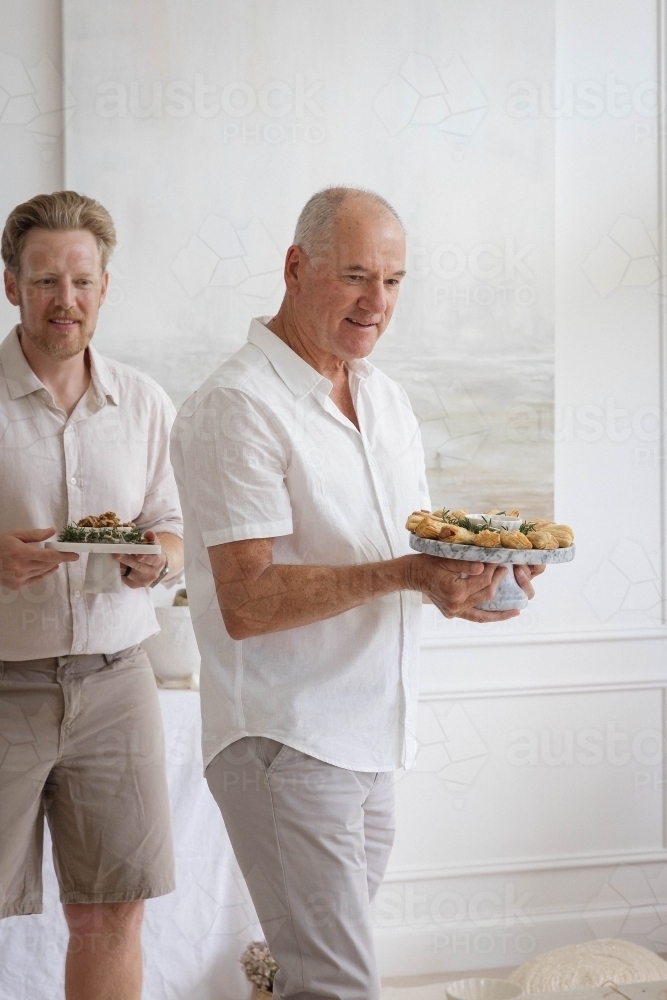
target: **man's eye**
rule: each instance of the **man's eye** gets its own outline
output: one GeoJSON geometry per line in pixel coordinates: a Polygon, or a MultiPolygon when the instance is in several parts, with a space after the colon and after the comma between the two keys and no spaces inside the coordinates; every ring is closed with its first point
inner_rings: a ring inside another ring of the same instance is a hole
{"type": "Polygon", "coordinates": [[[352,274],[347,276],[348,279],[355,282],[359,282],[363,280],[362,276],[360,275],[352,274]]]}

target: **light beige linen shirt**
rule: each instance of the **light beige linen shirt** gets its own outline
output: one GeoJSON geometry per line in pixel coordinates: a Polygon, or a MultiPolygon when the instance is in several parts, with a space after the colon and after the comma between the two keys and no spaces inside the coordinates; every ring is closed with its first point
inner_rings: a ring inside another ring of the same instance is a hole
{"type": "MultiPolygon", "coordinates": [[[[15,328],[0,346],[0,533],[17,529],[55,527],[57,531],[87,515],[112,510],[124,521],[134,520],[142,530],[164,531],[182,537],[182,522],[176,485],[169,459],[169,434],[176,411],[163,390],[147,376],[123,364],[102,357],[90,346],[91,385],[68,419],[27,363],[15,328]]],[[[112,653],[130,646],[159,631],[149,590],[123,587],[119,594],[83,594],[87,555],[74,562],[62,564],[49,578],[16,591],[0,587],[0,660],[21,660],[70,654],[112,653]]]]}
{"type": "Polygon", "coordinates": [[[323,621],[235,642],[227,633],[217,600],[207,548],[234,540],[273,537],[275,563],[342,566],[390,560],[411,552],[405,520],[414,509],[430,507],[419,428],[405,391],[365,359],[349,363],[349,384],[359,422],[358,430],[330,399],[332,384],[265,327],[268,317],[252,321],[247,343],[218,369],[182,407],[172,432],[172,457],[184,514],[188,597],[200,653],[204,764],[227,745],[246,736],[266,736],[339,767],[365,771],[382,771],[410,765],[415,756],[421,593],[411,591],[393,592],[323,621]]]}

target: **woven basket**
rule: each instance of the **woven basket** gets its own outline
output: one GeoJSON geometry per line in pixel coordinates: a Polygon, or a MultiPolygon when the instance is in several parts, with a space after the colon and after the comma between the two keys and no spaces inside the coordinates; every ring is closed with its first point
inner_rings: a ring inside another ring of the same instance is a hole
{"type": "Polygon", "coordinates": [[[610,980],[617,984],[652,982],[667,979],[667,963],[652,951],[623,939],[602,939],[556,949],[530,960],[512,973],[509,979],[523,988],[525,993],[539,993],[601,986],[610,980]]]}

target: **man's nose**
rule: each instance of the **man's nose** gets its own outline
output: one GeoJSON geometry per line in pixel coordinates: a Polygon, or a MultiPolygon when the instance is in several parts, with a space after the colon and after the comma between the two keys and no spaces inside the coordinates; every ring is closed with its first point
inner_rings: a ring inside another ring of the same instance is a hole
{"type": "Polygon", "coordinates": [[[55,304],[59,307],[65,309],[70,309],[74,307],[75,303],[75,288],[71,280],[64,278],[59,280],[56,286],[55,304]]]}
{"type": "Polygon", "coordinates": [[[387,293],[383,282],[379,281],[370,283],[365,289],[360,301],[361,306],[371,312],[383,314],[387,306],[387,293]]]}

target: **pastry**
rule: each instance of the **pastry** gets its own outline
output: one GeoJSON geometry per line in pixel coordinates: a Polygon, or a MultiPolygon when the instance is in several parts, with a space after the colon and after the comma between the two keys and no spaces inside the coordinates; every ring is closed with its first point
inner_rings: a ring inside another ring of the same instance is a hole
{"type": "Polygon", "coordinates": [[[530,549],[533,547],[531,542],[524,533],[518,530],[512,531],[502,531],[500,534],[500,542],[503,547],[513,549],[530,549]]]}
{"type": "Polygon", "coordinates": [[[534,549],[555,549],[559,547],[557,539],[546,530],[534,531],[528,532],[527,537],[534,549]]]}

